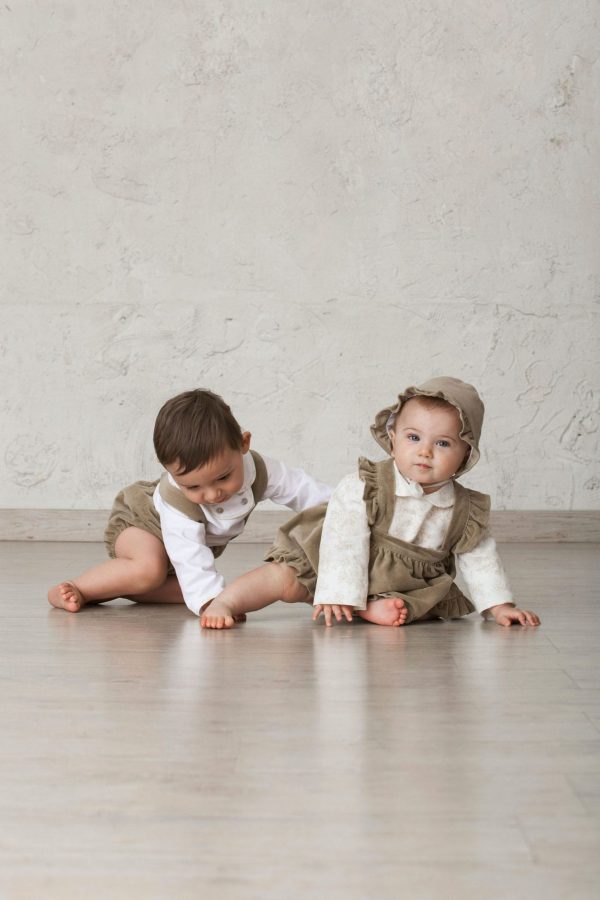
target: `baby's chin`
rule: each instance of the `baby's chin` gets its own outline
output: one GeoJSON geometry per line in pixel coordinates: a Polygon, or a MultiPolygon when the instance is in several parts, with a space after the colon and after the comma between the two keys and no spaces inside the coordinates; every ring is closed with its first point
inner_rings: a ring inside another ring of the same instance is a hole
{"type": "Polygon", "coordinates": [[[421,469],[414,467],[409,477],[416,482],[423,485],[436,483],[439,479],[433,473],[431,469],[421,469]]]}

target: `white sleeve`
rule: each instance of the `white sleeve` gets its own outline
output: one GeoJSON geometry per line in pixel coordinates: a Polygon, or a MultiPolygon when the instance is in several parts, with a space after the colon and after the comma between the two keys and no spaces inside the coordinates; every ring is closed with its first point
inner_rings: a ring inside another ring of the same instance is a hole
{"type": "Polygon", "coordinates": [[[483,538],[477,546],[468,552],[456,555],[457,566],[465,582],[472,601],[478,612],[482,613],[492,606],[504,603],[515,603],[503,565],[497,550],[496,541],[485,531],[483,538]]]}
{"type": "Polygon", "coordinates": [[[363,611],[367,605],[369,553],[370,549],[370,533],[365,504],[363,498],[364,484],[356,473],[345,477],[335,489],[328,506],[323,528],[319,554],[319,569],[313,605],[336,604],[350,605],[363,611]]]}
{"type": "Polygon", "coordinates": [[[315,479],[300,468],[289,468],[281,462],[269,457],[263,456],[267,471],[268,478],[267,487],[263,499],[269,499],[276,503],[286,506],[297,512],[320,504],[329,500],[332,491],[330,486],[315,479]]]}
{"type": "Polygon", "coordinates": [[[160,515],[162,536],[166,550],[175,570],[187,606],[194,614],[199,615],[201,607],[214,598],[222,591],[225,585],[224,578],[216,571],[213,553],[206,543],[205,525],[195,522],[173,508],[162,499],[156,504],[160,515]]]}

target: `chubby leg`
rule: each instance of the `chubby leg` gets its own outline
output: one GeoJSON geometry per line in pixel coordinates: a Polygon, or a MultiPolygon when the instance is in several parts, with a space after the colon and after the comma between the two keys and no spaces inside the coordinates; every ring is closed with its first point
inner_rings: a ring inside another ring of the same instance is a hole
{"type": "Polygon", "coordinates": [[[173,604],[183,604],[185,603],[182,591],[178,580],[175,575],[167,575],[166,579],[158,586],[148,591],[134,595],[130,594],[126,598],[142,603],[173,604]]]}
{"type": "Polygon", "coordinates": [[[295,571],[290,567],[281,563],[267,563],[239,577],[224,589],[201,613],[201,626],[205,628],[220,629],[232,627],[241,615],[264,608],[278,600],[291,603],[309,600],[308,590],[298,581],[295,571]]]}
{"type": "Polygon", "coordinates": [[[167,578],[168,558],[163,544],[159,539],[142,529],[130,526],[118,536],[115,546],[116,557],[93,567],[72,581],[65,581],[49,589],[48,600],[51,605],[72,612],[77,612],[86,605],[122,597],[144,602],[178,603],[183,601],[178,583],[173,577],[167,578]]]}
{"type": "Polygon", "coordinates": [[[398,627],[406,624],[409,613],[408,607],[403,599],[398,597],[390,596],[388,597],[379,597],[368,602],[366,610],[356,610],[354,614],[365,620],[375,624],[394,627],[398,627]]]}

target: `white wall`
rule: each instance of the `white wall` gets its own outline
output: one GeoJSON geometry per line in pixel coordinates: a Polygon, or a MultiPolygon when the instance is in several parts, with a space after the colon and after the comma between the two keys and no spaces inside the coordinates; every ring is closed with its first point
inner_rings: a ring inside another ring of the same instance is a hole
{"type": "Polygon", "coordinates": [[[155,413],[166,397],[197,385],[223,393],[260,448],[334,481],[352,467],[359,452],[381,457],[367,430],[374,412],[405,386],[435,374],[452,374],[477,383],[488,405],[482,461],[467,483],[490,492],[499,508],[598,508],[598,311],[600,251],[598,3],[594,0],[368,0],[193,2],[189,0],[36,0],[0,9],[2,291],[0,303],[0,507],[107,507],[121,484],[158,472],[150,440],[155,413]]]}

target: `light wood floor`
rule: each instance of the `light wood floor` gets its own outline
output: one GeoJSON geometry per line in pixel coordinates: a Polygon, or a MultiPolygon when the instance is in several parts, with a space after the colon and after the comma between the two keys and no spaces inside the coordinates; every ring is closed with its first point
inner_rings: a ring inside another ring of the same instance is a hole
{"type": "MultiPolygon", "coordinates": [[[[49,898],[258,898],[353,898],[583,900],[600,896],[600,624],[598,597],[600,558],[597,545],[504,545],[503,556],[522,603],[538,610],[544,622],[539,630],[504,629],[476,618],[387,629],[361,623],[329,629],[311,624],[308,607],[270,607],[231,632],[200,632],[197,619],[183,608],[137,606],[121,600],[73,616],[46,606],[45,588],[103,558],[100,545],[0,543],[1,635],[0,896],[3,900],[49,898]]],[[[224,558],[229,576],[261,560],[261,546],[230,547],[224,558]]]]}

